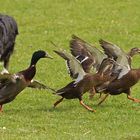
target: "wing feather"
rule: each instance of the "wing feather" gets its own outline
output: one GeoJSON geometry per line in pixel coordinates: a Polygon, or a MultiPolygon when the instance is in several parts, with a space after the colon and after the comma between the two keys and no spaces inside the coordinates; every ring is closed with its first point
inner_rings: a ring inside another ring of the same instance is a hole
{"type": "Polygon", "coordinates": [[[77,59],[71,55],[67,53],[65,52],[67,51],[58,51],[54,50],[54,52],[66,60],[69,71],[70,76],[74,79],[76,79],[76,82],[78,79],[78,81],[82,79],[86,73],[84,71],[81,65],[77,59]]]}
{"type": "Polygon", "coordinates": [[[101,46],[104,50],[105,54],[109,55],[107,56],[112,58],[120,65],[117,65],[115,70],[117,71],[121,71],[118,77],[119,80],[123,75],[127,74],[130,70],[130,66],[128,61],[128,57],[126,53],[119,47],[116,45],[106,41],[102,39],[100,40],[99,41],[99,42],[101,46]]]}
{"type": "Polygon", "coordinates": [[[89,58],[86,61],[85,59],[85,63],[82,63],[82,67],[83,67],[85,71],[89,71],[90,68],[91,70],[92,65],[96,70],[97,72],[98,70],[100,65],[103,59],[107,57],[105,54],[94,46],[91,45],[80,38],[74,35],[72,35],[72,38],[70,42],[70,47],[72,55],[76,57],[80,62],[87,57],[89,58]]]}

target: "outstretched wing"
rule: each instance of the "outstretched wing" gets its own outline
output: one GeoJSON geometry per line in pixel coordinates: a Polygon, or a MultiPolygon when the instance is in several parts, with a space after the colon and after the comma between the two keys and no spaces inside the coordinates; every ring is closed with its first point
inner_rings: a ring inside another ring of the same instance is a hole
{"type": "Polygon", "coordinates": [[[100,66],[98,73],[102,76],[103,76],[105,80],[103,80],[105,81],[101,83],[95,87],[97,92],[101,92],[107,89],[107,88],[110,83],[118,78],[120,71],[116,71],[115,67],[119,65],[115,60],[110,58],[107,58],[103,60],[100,66]]]}
{"type": "Polygon", "coordinates": [[[70,46],[72,55],[78,59],[82,65],[83,69],[87,72],[89,72],[92,66],[96,69],[97,72],[98,70],[100,65],[103,59],[107,57],[104,53],[95,47],[90,45],[90,44],[86,42],[80,38],[74,35],[72,35],[72,38],[70,42],[70,46]]]}
{"type": "Polygon", "coordinates": [[[130,66],[128,61],[128,57],[126,53],[120,48],[118,46],[106,41],[105,41],[101,39],[100,41],[99,39],[99,42],[101,46],[104,50],[105,54],[109,55],[107,56],[113,58],[119,65],[116,66],[116,71],[121,71],[118,77],[119,80],[123,75],[124,75],[128,73],[130,69],[130,66]]]}
{"type": "Polygon", "coordinates": [[[79,80],[83,79],[84,75],[86,74],[83,69],[80,63],[78,62],[76,58],[71,55],[67,53],[65,52],[67,51],[57,51],[55,50],[54,52],[66,60],[68,69],[69,71],[70,76],[74,79],[76,79],[76,82],[81,81],[79,80]]]}

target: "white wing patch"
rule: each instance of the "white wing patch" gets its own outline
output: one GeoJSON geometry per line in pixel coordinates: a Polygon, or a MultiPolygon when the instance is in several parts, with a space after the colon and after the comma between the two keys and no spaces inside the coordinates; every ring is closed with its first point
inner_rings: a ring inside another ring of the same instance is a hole
{"type": "Polygon", "coordinates": [[[81,64],[89,58],[87,55],[80,63],[81,63],[81,64]]]}

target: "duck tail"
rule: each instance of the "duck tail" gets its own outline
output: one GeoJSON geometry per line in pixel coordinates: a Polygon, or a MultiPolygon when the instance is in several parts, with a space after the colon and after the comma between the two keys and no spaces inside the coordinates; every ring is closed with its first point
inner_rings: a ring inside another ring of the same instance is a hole
{"type": "Polygon", "coordinates": [[[56,94],[57,91],[55,89],[48,87],[45,88],[51,91],[52,91],[53,94],[56,94]]]}

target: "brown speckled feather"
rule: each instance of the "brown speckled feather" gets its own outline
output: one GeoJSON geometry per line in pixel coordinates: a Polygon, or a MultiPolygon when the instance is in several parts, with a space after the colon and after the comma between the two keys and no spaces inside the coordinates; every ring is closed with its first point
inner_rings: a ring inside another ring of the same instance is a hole
{"type": "Polygon", "coordinates": [[[90,71],[92,67],[96,69],[97,72],[98,70],[100,65],[103,59],[107,57],[106,55],[94,46],[91,45],[80,38],[74,35],[72,35],[72,38],[70,42],[70,47],[72,55],[74,56],[80,61],[83,68],[85,72],[89,72],[90,71]]]}

